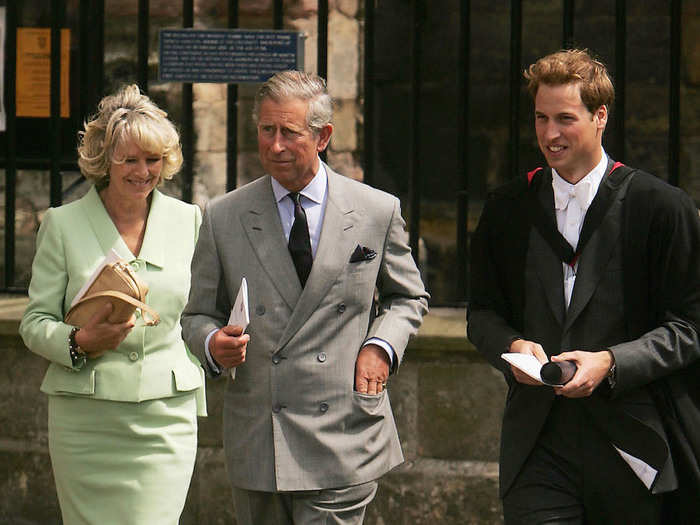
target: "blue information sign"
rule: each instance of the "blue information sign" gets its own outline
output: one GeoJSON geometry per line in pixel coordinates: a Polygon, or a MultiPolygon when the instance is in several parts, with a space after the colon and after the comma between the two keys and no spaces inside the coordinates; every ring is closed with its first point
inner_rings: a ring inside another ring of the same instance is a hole
{"type": "Polygon", "coordinates": [[[222,30],[168,29],[160,31],[159,54],[160,63],[159,76],[160,81],[169,81],[195,83],[224,83],[263,82],[277,72],[290,69],[303,70],[304,44],[305,35],[294,31],[262,30],[244,30],[238,29],[222,30]]]}

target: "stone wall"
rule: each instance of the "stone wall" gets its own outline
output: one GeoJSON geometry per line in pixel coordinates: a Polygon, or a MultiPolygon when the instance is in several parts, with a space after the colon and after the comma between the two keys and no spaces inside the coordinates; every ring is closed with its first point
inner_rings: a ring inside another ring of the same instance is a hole
{"type": "MultiPolygon", "coordinates": [[[[464,310],[436,310],[427,317],[418,337],[412,340],[398,374],[390,379],[389,390],[406,462],[383,478],[375,501],[369,506],[365,524],[370,525],[431,525],[500,524],[502,520],[497,491],[497,469],[500,423],[506,386],[500,374],[485,363],[464,338],[464,310]]],[[[38,389],[48,363],[26,349],[16,334],[17,323],[27,299],[0,300],[0,346],[5,364],[0,375],[0,522],[28,525],[52,525],[60,522],[47,445],[47,399],[38,389]]],[[[207,382],[209,418],[200,418],[198,456],[185,510],[181,521],[182,525],[235,524],[221,438],[224,379],[207,382]]]]}

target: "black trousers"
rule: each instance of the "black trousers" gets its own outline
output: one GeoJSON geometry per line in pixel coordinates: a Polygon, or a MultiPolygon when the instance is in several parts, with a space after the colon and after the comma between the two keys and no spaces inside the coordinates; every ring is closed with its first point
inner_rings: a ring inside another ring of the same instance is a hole
{"type": "Polygon", "coordinates": [[[660,524],[664,522],[662,514],[663,495],[652,495],[602,433],[591,423],[579,401],[574,399],[557,398],[538,441],[514,483],[503,499],[504,514],[506,525],[552,524],[633,525],[660,524]]]}

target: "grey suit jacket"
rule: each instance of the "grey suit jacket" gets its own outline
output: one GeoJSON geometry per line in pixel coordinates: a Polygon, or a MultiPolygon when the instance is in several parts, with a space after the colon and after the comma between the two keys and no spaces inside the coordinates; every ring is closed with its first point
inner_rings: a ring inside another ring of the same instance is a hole
{"type": "Polygon", "coordinates": [[[409,249],[397,198],[337,174],[328,168],[328,197],[318,249],[307,284],[302,290],[287,247],[268,175],[211,202],[205,212],[193,261],[190,299],[182,317],[183,334],[192,352],[205,360],[204,341],[210,332],[225,325],[243,277],[248,280],[250,319],[246,362],[237,368],[235,381],[228,380],[224,405],[224,442],[232,485],[252,490],[271,491],[306,490],[347,486],[375,479],[403,461],[388,394],[364,395],[353,391],[355,360],[364,341],[376,336],[393,345],[398,366],[410,336],[416,332],[427,309],[427,295],[409,249]],[[378,254],[374,259],[350,263],[351,255],[358,245],[371,248],[378,254]],[[378,290],[378,316],[371,316],[375,286],[378,290]]]}

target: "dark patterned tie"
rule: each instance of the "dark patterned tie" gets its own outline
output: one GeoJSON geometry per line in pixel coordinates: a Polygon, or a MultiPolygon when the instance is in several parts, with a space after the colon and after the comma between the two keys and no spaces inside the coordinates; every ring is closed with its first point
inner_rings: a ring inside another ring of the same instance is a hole
{"type": "Polygon", "coordinates": [[[300,281],[303,289],[310,273],[313,261],[311,247],[309,232],[306,214],[301,204],[299,193],[288,193],[294,204],[294,222],[290,231],[288,247],[296,269],[300,281]]]}

